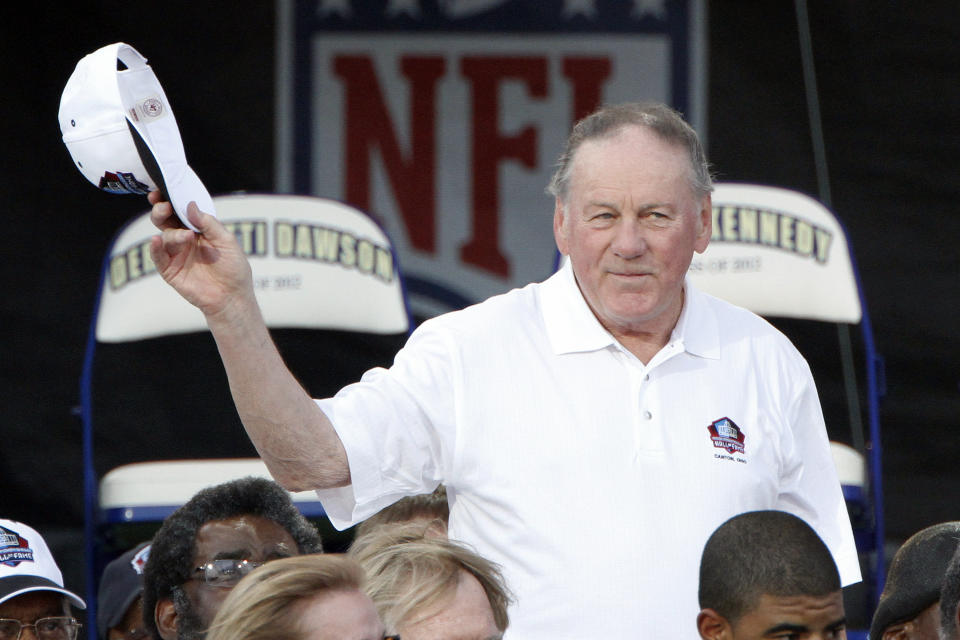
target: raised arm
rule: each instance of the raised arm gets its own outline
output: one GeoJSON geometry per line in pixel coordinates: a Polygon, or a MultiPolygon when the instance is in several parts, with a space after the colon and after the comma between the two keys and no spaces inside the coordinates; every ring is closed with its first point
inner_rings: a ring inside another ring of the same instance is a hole
{"type": "Polygon", "coordinates": [[[150,193],[152,221],[162,232],[151,239],[151,256],[161,276],[188,301],[202,311],[218,347],[228,378],[233,399],[246,431],[274,478],[289,490],[328,488],[349,484],[350,477],[345,450],[331,423],[287,368],[271,338],[254,295],[250,266],[235,237],[214,217],[202,212],[191,202],[188,210],[189,220],[201,233],[196,233],[180,226],[169,203],[160,201],[158,193],[150,193]]]}

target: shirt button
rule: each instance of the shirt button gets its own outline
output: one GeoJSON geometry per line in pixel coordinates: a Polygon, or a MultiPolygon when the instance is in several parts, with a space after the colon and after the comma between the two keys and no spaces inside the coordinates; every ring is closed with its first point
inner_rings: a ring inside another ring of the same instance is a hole
{"type": "Polygon", "coordinates": [[[649,420],[652,418],[652,415],[650,411],[644,411],[643,414],[644,419],[649,420]]]}
{"type": "Polygon", "coordinates": [[[650,379],[650,375],[648,374],[647,373],[644,377],[644,381],[649,381],[650,379]]]}

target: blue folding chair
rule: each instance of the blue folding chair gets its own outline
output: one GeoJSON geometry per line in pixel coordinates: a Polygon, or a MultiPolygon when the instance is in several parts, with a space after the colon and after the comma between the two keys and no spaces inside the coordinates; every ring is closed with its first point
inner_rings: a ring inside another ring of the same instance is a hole
{"type": "MultiPolygon", "coordinates": [[[[124,550],[117,538],[119,527],[130,527],[129,536],[148,537],[167,516],[202,488],[247,475],[270,477],[241,427],[230,397],[223,369],[202,315],[161,280],[149,256],[149,240],[156,232],[146,212],[129,222],[114,238],[103,263],[100,285],[89,332],[80,390],[83,433],[84,501],[87,566],[86,584],[90,637],[96,639],[96,594],[100,572],[111,556],[124,550]]],[[[373,365],[388,365],[410,331],[411,319],[392,243],[377,223],[357,209],[332,200],[311,197],[270,195],[237,195],[214,198],[219,218],[235,233],[250,261],[258,303],[282,354],[305,387],[314,397],[329,395],[373,365]]],[[[306,517],[323,518],[324,512],[313,491],[291,496],[306,517]]],[[[131,546],[140,540],[129,539],[122,546],[131,546]]]]}

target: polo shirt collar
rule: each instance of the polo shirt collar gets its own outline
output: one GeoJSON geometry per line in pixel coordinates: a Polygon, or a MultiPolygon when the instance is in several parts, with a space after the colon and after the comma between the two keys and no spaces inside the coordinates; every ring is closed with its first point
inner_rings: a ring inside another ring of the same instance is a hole
{"type": "Polygon", "coordinates": [[[671,342],[679,340],[686,352],[696,356],[713,359],[718,359],[720,355],[720,339],[718,319],[715,312],[706,295],[698,290],[693,285],[690,278],[686,276],[684,286],[685,292],[683,308],[671,336],[671,342]]]}
{"type": "Polygon", "coordinates": [[[561,268],[544,283],[541,292],[542,312],[548,338],[555,353],[559,354],[600,350],[615,344],[613,336],[600,324],[586,302],[576,282],[569,259],[564,259],[561,268]]]}
{"type": "MultiPolygon", "coordinates": [[[[555,353],[559,354],[600,350],[616,344],[616,340],[598,321],[586,302],[576,282],[570,261],[565,259],[559,270],[543,283],[540,297],[547,336],[555,353]]],[[[671,342],[679,341],[685,350],[693,355],[715,359],[719,357],[719,330],[716,315],[703,294],[695,289],[688,277],[685,282],[685,301],[683,309],[671,336],[671,342]]]]}

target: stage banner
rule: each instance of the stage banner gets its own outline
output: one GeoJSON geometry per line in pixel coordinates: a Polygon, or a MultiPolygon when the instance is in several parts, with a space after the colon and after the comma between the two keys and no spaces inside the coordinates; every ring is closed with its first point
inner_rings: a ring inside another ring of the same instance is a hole
{"type": "Polygon", "coordinates": [[[694,0],[281,0],[278,5],[276,190],[342,200],[377,217],[398,250],[399,265],[415,316],[423,319],[550,276],[556,264],[552,230],[553,199],[543,192],[572,123],[601,104],[652,98],[679,108],[705,138],[705,7],[694,0]]]}

